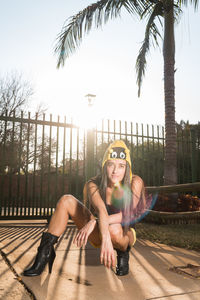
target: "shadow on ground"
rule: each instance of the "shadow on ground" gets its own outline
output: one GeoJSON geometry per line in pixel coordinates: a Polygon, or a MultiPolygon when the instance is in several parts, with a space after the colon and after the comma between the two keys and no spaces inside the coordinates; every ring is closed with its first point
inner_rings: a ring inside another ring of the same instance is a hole
{"type": "MultiPolygon", "coordinates": [[[[143,300],[164,299],[191,299],[193,300],[200,299],[200,283],[199,279],[184,276],[171,271],[170,268],[176,266],[183,266],[189,264],[200,264],[200,253],[195,252],[141,240],[137,241],[135,247],[131,249],[130,256],[130,271],[128,275],[123,277],[117,277],[114,270],[109,270],[100,264],[100,250],[94,248],[88,243],[86,247],[78,248],[73,244],[73,240],[76,233],[76,227],[71,223],[60,238],[55,247],[56,251],[56,257],[51,275],[48,274],[48,268],[45,269],[41,276],[31,278],[22,276],[22,280],[33,293],[38,300],[49,299],[55,300],[60,299],[81,300],[92,299],[90,300],[109,299],[143,300]]],[[[42,233],[47,229],[47,224],[41,223],[32,223],[27,224],[0,224],[0,248],[9,260],[11,264],[20,277],[25,268],[32,264],[39,244],[42,233]]],[[[1,295],[2,299],[6,299],[6,293],[16,290],[13,281],[1,295]]],[[[8,270],[1,270],[0,279],[6,277],[8,270]]],[[[22,298],[19,300],[26,300],[22,298]]]]}

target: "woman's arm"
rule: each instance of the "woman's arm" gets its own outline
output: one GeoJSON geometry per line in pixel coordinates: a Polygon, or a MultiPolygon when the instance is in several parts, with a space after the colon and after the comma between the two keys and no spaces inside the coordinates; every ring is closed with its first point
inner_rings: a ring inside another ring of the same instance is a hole
{"type": "Polygon", "coordinates": [[[99,223],[99,228],[101,235],[102,239],[101,250],[101,256],[100,254],[101,263],[104,263],[105,266],[109,267],[112,265],[114,268],[115,264],[115,258],[114,251],[109,231],[109,217],[106,208],[105,204],[101,197],[98,189],[95,183],[89,182],[88,185],[88,191],[89,199],[92,205],[96,211],[98,215],[99,223]]]}
{"type": "Polygon", "coordinates": [[[137,175],[134,175],[132,180],[131,187],[133,195],[133,208],[134,210],[137,206],[139,202],[139,201],[143,201],[145,200],[144,189],[144,183],[142,179],[137,175]]]}

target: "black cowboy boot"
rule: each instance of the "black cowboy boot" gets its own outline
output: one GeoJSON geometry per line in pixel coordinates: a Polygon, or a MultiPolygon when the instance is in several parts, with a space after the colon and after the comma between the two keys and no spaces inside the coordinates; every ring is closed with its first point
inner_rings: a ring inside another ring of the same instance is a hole
{"type": "Polygon", "coordinates": [[[117,260],[116,275],[121,276],[127,275],[129,271],[129,256],[130,246],[128,246],[126,251],[121,251],[117,249],[116,248],[117,254],[117,260]]]}
{"type": "Polygon", "coordinates": [[[36,276],[40,275],[43,271],[47,263],[48,263],[49,267],[49,273],[51,273],[53,263],[56,255],[54,249],[53,245],[57,242],[58,238],[58,237],[47,232],[43,232],[42,237],[40,245],[38,248],[38,251],[35,260],[34,264],[28,269],[24,271],[23,275],[26,276],[36,276]]]}

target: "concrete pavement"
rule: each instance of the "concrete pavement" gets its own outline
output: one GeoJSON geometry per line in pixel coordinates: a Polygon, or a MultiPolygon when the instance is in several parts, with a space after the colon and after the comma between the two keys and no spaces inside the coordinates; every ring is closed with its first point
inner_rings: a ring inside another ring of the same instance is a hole
{"type": "Polygon", "coordinates": [[[0,299],[4,300],[14,300],[12,299],[21,300],[31,300],[31,296],[30,295],[21,283],[18,281],[16,276],[4,260],[0,254],[0,299]]]}
{"type": "MultiPolygon", "coordinates": [[[[88,243],[85,248],[78,249],[72,242],[76,229],[72,222],[68,227],[56,246],[56,257],[51,275],[48,274],[47,266],[41,276],[33,277],[27,277],[21,276],[22,272],[33,260],[35,256],[42,232],[46,229],[47,223],[38,221],[33,223],[16,222],[12,224],[1,221],[0,226],[0,248],[9,260],[14,269],[25,284],[33,293],[37,300],[108,300],[112,299],[121,300],[157,300],[161,299],[178,300],[200,300],[200,279],[194,278],[188,275],[178,274],[169,268],[180,266],[184,267],[189,264],[200,265],[200,253],[183,249],[150,242],[145,240],[137,240],[135,247],[131,249],[130,256],[130,272],[127,276],[119,277],[115,275],[114,270],[109,270],[100,264],[99,259],[99,249],[95,249],[88,243]]],[[[16,276],[9,270],[4,270],[1,266],[3,262],[1,260],[0,269],[0,298],[4,300],[11,299],[14,295],[15,300],[27,300],[31,299],[28,294],[18,280],[11,278],[16,276]]]]}

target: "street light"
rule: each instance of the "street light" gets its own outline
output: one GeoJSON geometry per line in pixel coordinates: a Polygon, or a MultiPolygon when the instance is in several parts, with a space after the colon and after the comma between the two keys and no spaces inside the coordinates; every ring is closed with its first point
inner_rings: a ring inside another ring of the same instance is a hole
{"type": "Polygon", "coordinates": [[[88,180],[92,177],[94,176],[94,128],[92,123],[96,120],[94,120],[93,109],[94,100],[96,96],[97,95],[89,94],[88,94],[84,96],[87,98],[88,104],[88,113],[90,110],[90,115],[89,122],[90,120],[90,125],[87,130],[87,135],[86,154],[86,179],[88,180]]]}
{"type": "Polygon", "coordinates": [[[94,102],[94,98],[97,96],[92,94],[88,94],[84,96],[87,97],[88,105],[89,107],[93,106],[94,102]]]}

